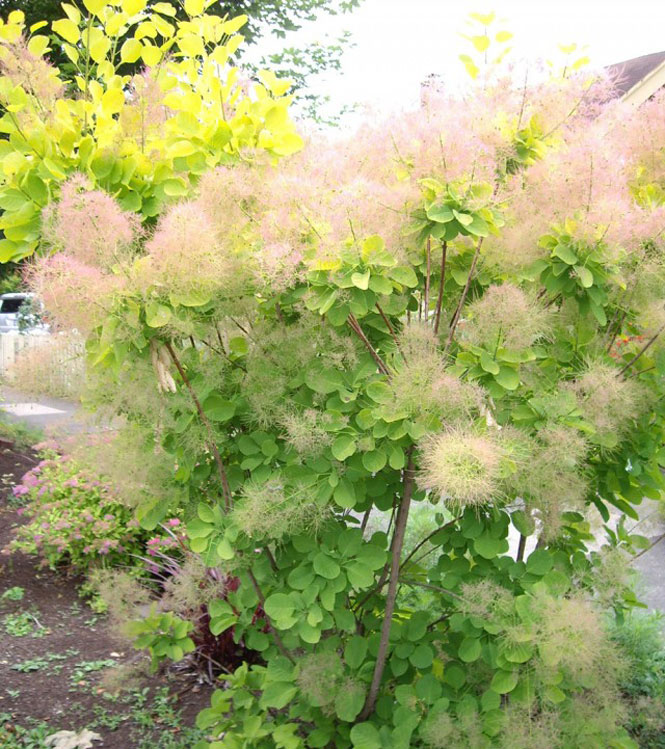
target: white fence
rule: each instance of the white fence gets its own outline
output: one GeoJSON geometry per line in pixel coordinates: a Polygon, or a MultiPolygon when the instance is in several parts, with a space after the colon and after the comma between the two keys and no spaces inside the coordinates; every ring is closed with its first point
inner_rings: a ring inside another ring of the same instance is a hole
{"type": "Polygon", "coordinates": [[[80,388],[84,375],[84,345],[81,337],[70,334],[28,334],[6,333],[0,335],[0,377],[9,385],[28,394],[68,397],[76,394],[80,388]]]}

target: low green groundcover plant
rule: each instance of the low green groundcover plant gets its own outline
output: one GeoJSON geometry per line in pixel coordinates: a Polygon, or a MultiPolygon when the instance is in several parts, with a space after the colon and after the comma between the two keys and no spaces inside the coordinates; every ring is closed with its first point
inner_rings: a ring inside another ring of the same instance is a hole
{"type": "MultiPolygon", "coordinates": [[[[619,619],[637,603],[626,572],[626,557],[649,541],[625,530],[645,497],[662,500],[665,411],[664,297],[665,96],[632,111],[612,99],[612,82],[573,63],[539,83],[516,81],[498,65],[484,71],[467,55],[464,65],[478,79],[463,98],[430,92],[420,109],[362,128],[346,141],[302,143],[288,115],[288,84],[263,71],[258,82],[243,81],[231,63],[242,21],[216,18],[198,0],[185,1],[186,21],[175,21],[170,3],[87,1],[51,27],[76,69],[74,91],[46,61],[50,38],[24,29],[17,12],[0,29],[4,185],[1,196],[6,258],[37,252],[30,280],[57,323],[87,336],[88,405],[125,420],[114,457],[129,445],[128,465],[157,466],[145,479],[170,474],[134,498],[141,527],[152,530],[176,508],[187,509],[189,547],[225,586],[207,605],[211,633],[228,633],[253,656],[224,677],[197,723],[208,735],[196,749],[336,749],[489,748],[629,749],[627,702],[622,689],[631,666],[604,626],[607,609],[619,619]],[[411,509],[429,512],[435,527],[414,543],[411,509]],[[142,59],[147,67],[141,76],[123,75],[123,62],[142,59]],[[119,51],[113,40],[136,29],[119,51]]],[[[155,657],[185,655],[189,626],[154,613],[137,630],[155,657]]],[[[510,36],[492,31],[493,16],[476,16],[484,29],[471,40],[484,60],[510,36]]]]}

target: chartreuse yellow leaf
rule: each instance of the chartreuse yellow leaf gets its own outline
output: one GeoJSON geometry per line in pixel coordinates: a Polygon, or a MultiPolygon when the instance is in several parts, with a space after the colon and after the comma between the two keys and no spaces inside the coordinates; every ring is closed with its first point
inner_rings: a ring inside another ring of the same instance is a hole
{"type": "Polygon", "coordinates": [[[105,29],[107,34],[112,37],[117,36],[122,28],[123,28],[130,18],[128,14],[124,12],[115,12],[108,16],[105,22],[105,29]]]}
{"type": "Polygon", "coordinates": [[[234,34],[241,28],[245,25],[248,19],[247,15],[240,15],[228,20],[223,23],[221,29],[222,33],[230,36],[234,34]]]}
{"type": "Polygon", "coordinates": [[[162,57],[162,53],[160,49],[151,44],[144,44],[142,48],[141,57],[147,66],[154,66],[158,64],[162,57]]]}
{"type": "Polygon", "coordinates": [[[48,21],[41,21],[30,25],[29,30],[31,34],[42,28],[43,28],[48,25],[48,21]]]}
{"type": "Polygon", "coordinates": [[[145,21],[138,25],[134,35],[137,40],[140,40],[146,37],[153,38],[157,37],[157,30],[154,24],[150,21],[145,21]]]}
{"type": "Polygon", "coordinates": [[[69,44],[64,44],[63,49],[68,58],[75,64],[77,64],[79,57],[78,50],[77,52],[76,48],[69,44]]]}
{"type": "Polygon", "coordinates": [[[204,0],[184,0],[184,7],[187,14],[192,17],[198,16],[202,14],[204,9],[204,0]]]}
{"type": "Polygon", "coordinates": [[[474,20],[485,26],[489,26],[495,19],[497,15],[493,12],[486,14],[474,13],[470,13],[470,17],[474,20]]]}
{"type": "Polygon", "coordinates": [[[146,0],[122,0],[121,4],[121,8],[127,13],[132,16],[142,11],[146,6],[146,0]]]}
{"type": "Polygon", "coordinates": [[[101,100],[103,113],[110,116],[121,111],[125,103],[125,98],[121,89],[108,89],[103,95],[101,100]]]}
{"type": "Polygon", "coordinates": [[[86,8],[91,14],[99,16],[102,10],[106,5],[105,0],[83,0],[83,3],[86,8]]]}
{"type": "Polygon", "coordinates": [[[487,50],[490,45],[490,39],[485,35],[478,35],[470,38],[476,50],[481,53],[487,50]]]}
{"type": "Polygon", "coordinates": [[[68,19],[62,19],[55,21],[51,24],[53,31],[59,36],[72,44],[76,44],[80,38],[79,28],[72,20],[67,18],[68,19]]]}
{"type": "Polygon", "coordinates": [[[28,50],[37,57],[41,57],[48,48],[49,41],[48,38],[42,35],[36,35],[31,37],[28,43],[28,50]]]}
{"type": "Polygon", "coordinates": [[[170,3],[164,2],[158,2],[153,5],[152,8],[155,11],[159,13],[173,18],[176,14],[176,10],[170,3]]]}
{"type": "Polygon", "coordinates": [[[258,78],[270,91],[273,96],[282,96],[290,89],[293,84],[293,81],[286,79],[278,79],[273,71],[265,70],[260,70],[258,73],[258,78]]]}
{"type": "Polygon", "coordinates": [[[110,40],[98,28],[93,30],[99,33],[96,33],[93,38],[92,32],[89,47],[90,56],[94,62],[99,63],[105,60],[108,52],[110,50],[111,44],[110,40]]]}
{"type": "Polygon", "coordinates": [[[272,149],[276,154],[285,156],[293,154],[299,151],[303,148],[304,143],[301,137],[294,133],[289,133],[275,138],[275,144],[272,149]]]}
{"type": "Polygon", "coordinates": [[[120,57],[122,62],[127,63],[135,63],[141,56],[143,46],[137,39],[128,39],[123,44],[120,51],[120,57]]]}
{"type": "Polygon", "coordinates": [[[190,57],[196,57],[205,53],[203,41],[197,34],[189,33],[191,34],[186,34],[178,39],[177,42],[180,49],[183,54],[190,57]]]}
{"type": "Polygon", "coordinates": [[[225,46],[229,55],[233,55],[239,48],[244,40],[244,38],[242,35],[236,34],[229,39],[225,46]]]}
{"type": "Polygon", "coordinates": [[[78,26],[81,22],[81,14],[79,10],[74,6],[70,4],[62,3],[61,6],[65,12],[67,16],[74,24],[78,26]]]}

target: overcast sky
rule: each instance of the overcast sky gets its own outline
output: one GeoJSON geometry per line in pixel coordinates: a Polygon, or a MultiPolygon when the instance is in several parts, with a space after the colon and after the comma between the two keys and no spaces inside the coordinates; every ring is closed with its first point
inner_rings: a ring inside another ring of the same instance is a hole
{"type": "Polygon", "coordinates": [[[287,42],[298,44],[337,35],[346,28],[352,33],[356,47],[345,53],[343,74],[328,76],[317,81],[317,87],[333,96],[335,104],[366,102],[381,110],[409,106],[418,100],[420,82],[430,73],[438,73],[448,84],[456,87],[465,76],[458,55],[469,50],[469,43],[460,36],[469,28],[464,24],[471,11],[484,13],[494,10],[498,19],[491,28],[513,31],[513,55],[520,59],[562,59],[556,45],[575,42],[586,50],[594,66],[602,66],[652,52],[665,50],[665,0],[508,0],[496,0],[492,3],[474,0],[365,0],[361,7],[350,15],[324,18],[289,36],[287,42]]]}

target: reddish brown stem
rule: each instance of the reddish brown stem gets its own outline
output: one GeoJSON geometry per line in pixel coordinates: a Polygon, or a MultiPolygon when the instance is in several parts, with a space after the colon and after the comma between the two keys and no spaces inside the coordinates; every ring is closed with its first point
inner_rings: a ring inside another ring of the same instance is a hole
{"type": "Polygon", "coordinates": [[[401,348],[399,340],[395,331],[389,319],[385,314],[378,302],[375,305],[388,329],[397,347],[401,354],[403,359],[406,361],[406,358],[401,348]]]}
{"type": "Polygon", "coordinates": [[[426,270],[424,294],[424,319],[426,323],[428,321],[429,309],[430,276],[431,274],[431,237],[428,237],[426,249],[426,270]]]}
{"type": "Polygon", "coordinates": [[[440,284],[435,313],[434,336],[438,335],[441,314],[445,280],[446,261],[447,255],[447,242],[444,240],[442,244],[441,271],[440,273],[441,277],[440,284]]]}
{"type": "Polygon", "coordinates": [[[386,365],[381,358],[363,332],[357,320],[353,314],[349,314],[347,322],[351,328],[361,340],[372,356],[380,370],[384,374],[390,377],[390,373],[386,365]]]}
{"type": "Polygon", "coordinates": [[[226,511],[230,510],[232,501],[232,497],[225,469],[214,438],[214,432],[210,423],[202,408],[201,404],[179,360],[173,347],[169,341],[164,344],[174,364],[194,403],[200,418],[208,433],[209,439],[209,447],[213,455],[216,464],[222,487],[222,491],[224,496],[226,511]]]}
{"type": "Polygon", "coordinates": [[[450,324],[450,327],[444,351],[447,352],[452,342],[457,325],[472,281],[484,238],[480,237],[475,250],[470,269],[463,291],[450,324]]]}
{"type": "Polygon", "coordinates": [[[375,708],[386,663],[388,653],[389,639],[397,592],[400,562],[401,555],[410,507],[415,478],[413,457],[409,456],[408,463],[404,473],[404,490],[398,513],[393,540],[390,579],[386,600],[384,617],[373,676],[364,706],[357,720],[361,722],[366,720],[373,712],[375,708]]]}

